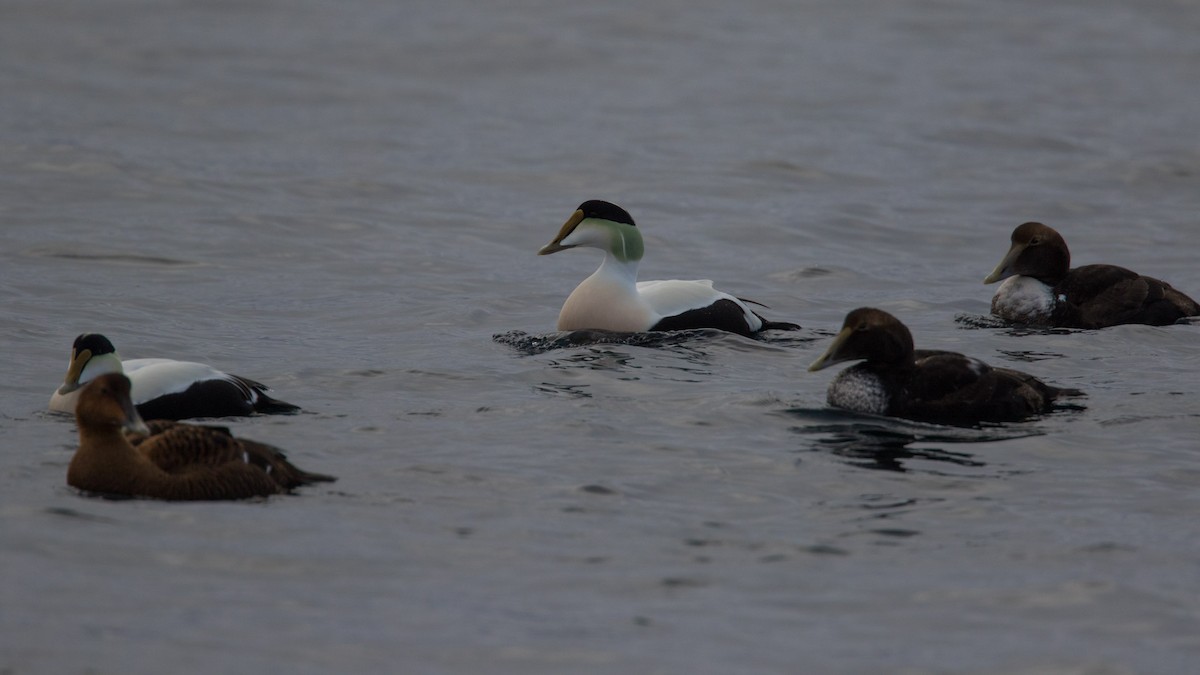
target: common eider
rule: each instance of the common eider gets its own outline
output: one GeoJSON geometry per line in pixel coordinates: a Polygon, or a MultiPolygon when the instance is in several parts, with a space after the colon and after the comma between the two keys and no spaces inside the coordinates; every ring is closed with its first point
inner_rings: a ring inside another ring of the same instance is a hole
{"type": "Polygon", "coordinates": [[[1163,281],[1141,275],[1122,267],[1104,264],[1092,264],[1070,269],[1070,252],[1062,236],[1051,227],[1035,222],[1025,222],[1012,232],[1010,249],[991,274],[983,280],[986,285],[1005,279],[992,298],[992,314],[1011,322],[1055,327],[1092,329],[1122,324],[1166,325],[1174,323],[1181,318],[1200,314],[1200,304],[1163,281]]]}
{"type": "Polygon", "coordinates": [[[714,289],[710,280],[679,280],[637,281],[638,266],[644,251],[643,240],[630,214],[623,208],[602,200],[589,200],[581,204],[568,219],[553,240],[538,251],[538,255],[546,255],[577,247],[593,247],[604,251],[605,257],[598,270],[577,286],[567,299],[559,314],[556,328],[561,331],[602,330],[621,332],[666,331],[699,328],[713,328],[746,335],[769,329],[795,330],[801,327],[792,323],[768,321],[749,308],[747,301],[714,289]]]}
{"type": "Polygon", "coordinates": [[[277,448],[253,441],[234,438],[227,429],[186,424],[165,420],[143,421],[132,403],[130,379],[121,374],[111,373],[98,376],[83,388],[75,412],[81,442],[68,468],[67,483],[82,491],[113,497],[143,497],[167,500],[224,500],[260,497],[289,492],[294,488],[311,483],[337,480],[331,476],[306,472],[291,464],[277,448]]]}
{"type": "Polygon", "coordinates": [[[977,359],[946,351],[915,350],[911,333],[906,326],[889,313],[873,308],[859,308],[848,314],[840,331],[824,354],[811,364],[808,371],[817,371],[839,362],[862,359],[863,362],[842,370],[831,382],[826,393],[829,405],[858,412],[898,417],[939,424],[973,425],[983,422],[1017,421],[1050,411],[1059,396],[1082,395],[1080,391],[1049,386],[1032,376],[1015,370],[993,367],[977,359]]]}
{"type": "Polygon", "coordinates": [[[298,406],[272,398],[266,394],[269,388],[253,380],[225,373],[205,364],[157,358],[134,359],[122,361],[111,342],[103,335],[92,333],[79,335],[74,341],[65,381],[50,398],[49,410],[70,413],[74,411],[81,387],[99,375],[106,373],[124,373],[132,381],[132,397],[139,412],[146,419],[180,419],[204,417],[245,416],[256,413],[289,414],[299,411],[298,406]]]}

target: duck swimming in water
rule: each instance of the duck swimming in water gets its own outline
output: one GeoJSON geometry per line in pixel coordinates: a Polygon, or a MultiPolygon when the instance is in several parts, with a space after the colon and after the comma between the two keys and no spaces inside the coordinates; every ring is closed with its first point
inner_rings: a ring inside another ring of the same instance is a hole
{"type": "Polygon", "coordinates": [[[1017,421],[1050,411],[1058,397],[1082,395],[1080,391],[1053,387],[1028,374],[1005,368],[993,367],[977,359],[947,351],[915,350],[912,336],[907,327],[891,314],[878,309],[865,307],[849,312],[840,331],[824,354],[811,364],[808,371],[816,371],[844,361],[859,360],[863,362],[842,370],[831,382],[826,393],[829,405],[857,412],[898,417],[931,423],[957,425],[1017,421]]]}
{"type": "Polygon", "coordinates": [[[1009,322],[1057,327],[1094,329],[1122,324],[1168,325],[1188,316],[1200,315],[1200,304],[1163,281],[1141,275],[1122,267],[1104,264],[1092,264],[1070,269],[1070,254],[1064,238],[1051,227],[1035,222],[1026,222],[1012,232],[1010,249],[991,274],[984,279],[985,285],[1005,279],[992,298],[992,313],[1009,322]]]}
{"type": "Polygon", "coordinates": [[[68,370],[64,382],[50,398],[49,410],[70,413],[74,412],[81,387],[102,373],[125,373],[132,382],[132,396],[140,415],[146,419],[182,419],[204,417],[247,416],[255,413],[290,414],[299,411],[299,407],[267,396],[268,387],[253,380],[225,373],[205,364],[156,358],[122,360],[109,340],[103,335],[92,333],[78,336],[73,344],[68,370]]]}
{"type": "Polygon", "coordinates": [[[643,240],[629,213],[619,206],[602,200],[590,200],[581,204],[561,228],[557,236],[537,252],[541,256],[577,247],[598,248],[606,254],[598,270],[577,286],[567,299],[560,312],[556,328],[561,331],[600,330],[620,332],[666,331],[699,328],[714,328],[748,336],[757,332],[771,329],[794,330],[801,327],[792,323],[768,321],[751,309],[746,301],[715,289],[710,280],[681,280],[637,281],[638,267],[644,252],[643,240]]]}
{"type": "Polygon", "coordinates": [[[82,389],[75,412],[81,442],[68,468],[67,484],[83,491],[113,497],[143,497],[167,500],[220,500],[243,499],[290,492],[294,488],[311,483],[337,480],[331,476],[306,472],[291,464],[280,450],[268,445],[234,437],[224,428],[193,425],[161,420],[145,423],[136,411],[130,396],[130,380],[120,373],[99,375],[82,389]]]}

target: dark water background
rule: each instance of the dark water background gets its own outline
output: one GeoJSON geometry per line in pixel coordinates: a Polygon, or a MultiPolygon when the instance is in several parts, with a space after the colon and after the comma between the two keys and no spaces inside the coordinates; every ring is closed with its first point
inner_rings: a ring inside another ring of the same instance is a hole
{"type": "Polygon", "coordinates": [[[1200,295],[1200,8],[1189,2],[672,2],[100,2],[7,1],[0,8],[0,291],[6,378],[0,393],[0,672],[973,673],[1185,673],[1200,659],[1200,325],[1018,334],[961,320],[986,314],[992,288],[981,286],[1017,223],[1037,218],[1062,230],[1077,261],[1120,263],[1200,295]],[[341,476],[339,483],[262,503],[186,504],[86,500],[63,484],[75,440],[72,420],[43,412],[78,332],[105,332],[124,355],[194,359],[264,381],[306,413],[235,421],[235,432],[284,446],[300,466],[341,476]],[[869,419],[825,410],[823,392],[833,372],[805,373],[850,308],[883,306],[910,325],[920,347],[954,349],[1087,391],[1086,408],[1003,428],[956,430],[869,419]],[[760,341],[709,332],[651,343],[529,348],[552,328],[562,299],[599,261],[594,250],[535,257],[579,201],[604,197],[630,209],[648,239],[642,278],[708,278],[806,329],[760,341]]]}

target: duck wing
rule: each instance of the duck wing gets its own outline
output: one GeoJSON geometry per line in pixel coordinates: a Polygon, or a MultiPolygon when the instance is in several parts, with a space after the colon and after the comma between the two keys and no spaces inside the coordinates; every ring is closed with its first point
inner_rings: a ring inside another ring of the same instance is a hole
{"type": "Polygon", "coordinates": [[[1066,299],[1055,312],[1063,321],[1060,325],[1087,328],[1098,328],[1122,324],[1168,325],[1184,317],[1200,314],[1200,304],[1162,280],[1145,276],[1119,266],[1099,264],[1072,269],[1065,279],[1055,288],[1055,293],[1066,299]]]}
{"type": "Polygon", "coordinates": [[[204,467],[217,467],[239,464],[252,469],[267,478],[283,491],[315,482],[331,482],[337,479],[332,476],[304,471],[290,462],[283,451],[275,446],[248,439],[235,438],[227,427],[189,424],[164,420],[154,420],[146,423],[152,433],[148,436],[133,434],[129,435],[130,442],[142,455],[168,473],[189,473],[204,467]]]}
{"type": "Polygon", "coordinates": [[[179,419],[201,417],[245,416],[256,412],[269,414],[296,413],[300,407],[268,396],[269,388],[260,382],[221,371],[205,364],[167,359],[149,358],[126,360],[122,364],[133,385],[132,396],[140,414],[146,419],[179,419]]]}
{"type": "Polygon", "coordinates": [[[749,302],[713,288],[711,280],[660,280],[639,282],[637,286],[639,295],[655,313],[662,317],[651,329],[659,331],[701,328],[713,328],[748,336],[761,330],[770,329],[794,330],[800,328],[797,324],[768,321],[748,307],[749,302]]]}
{"type": "Polygon", "coordinates": [[[920,350],[917,354],[916,365],[904,388],[905,395],[898,397],[895,404],[898,414],[915,419],[938,423],[961,424],[1016,421],[1048,411],[1060,390],[1050,387],[1031,375],[1005,368],[994,368],[979,360],[951,352],[932,352],[920,350]]]}

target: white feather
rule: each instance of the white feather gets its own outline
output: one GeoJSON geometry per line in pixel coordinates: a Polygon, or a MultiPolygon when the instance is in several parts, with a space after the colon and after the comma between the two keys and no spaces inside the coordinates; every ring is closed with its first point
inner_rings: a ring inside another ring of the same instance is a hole
{"type": "Polygon", "coordinates": [[[712,280],[659,280],[637,282],[637,292],[642,298],[660,318],[671,317],[685,312],[708,307],[721,300],[731,300],[740,307],[751,330],[758,330],[761,326],[761,321],[742,301],[735,297],[714,289],[712,280]]]}
{"type": "Polygon", "coordinates": [[[827,391],[827,402],[832,406],[857,412],[881,415],[886,414],[889,400],[888,394],[882,382],[873,373],[856,367],[843,369],[831,382],[827,391]]]}
{"type": "Polygon", "coordinates": [[[560,313],[557,326],[558,330],[602,329],[623,332],[639,332],[648,330],[663,319],[693,310],[705,308],[724,298],[736,303],[743,311],[750,330],[759,330],[762,322],[742,301],[726,293],[714,289],[711,280],[668,280],[636,281],[637,261],[623,262],[608,254],[597,271],[580,283],[567,299],[560,313]]]}
{"type": "Polygon", "coordinates": [[[1048,320],[1053,310],[1056,301],[1051,287],[1035,278],[1021,275],[1016,275],[1005,280],[997,290],[992,301],[992,312],[1001,318],[1018,323],[1038,323],[1048,320]]]}
{"type": "Polygon", "coordinates": [[[208,365],[194,362],[176,361],[168,359],[152,358],[148,359],[131,359],[122,363],[126,374],[130,379],[132,384],[131,395],[135,405],[165,395],[183,392],[195,382],[218,379],[233,382],[233,377],[208,365]]]}

